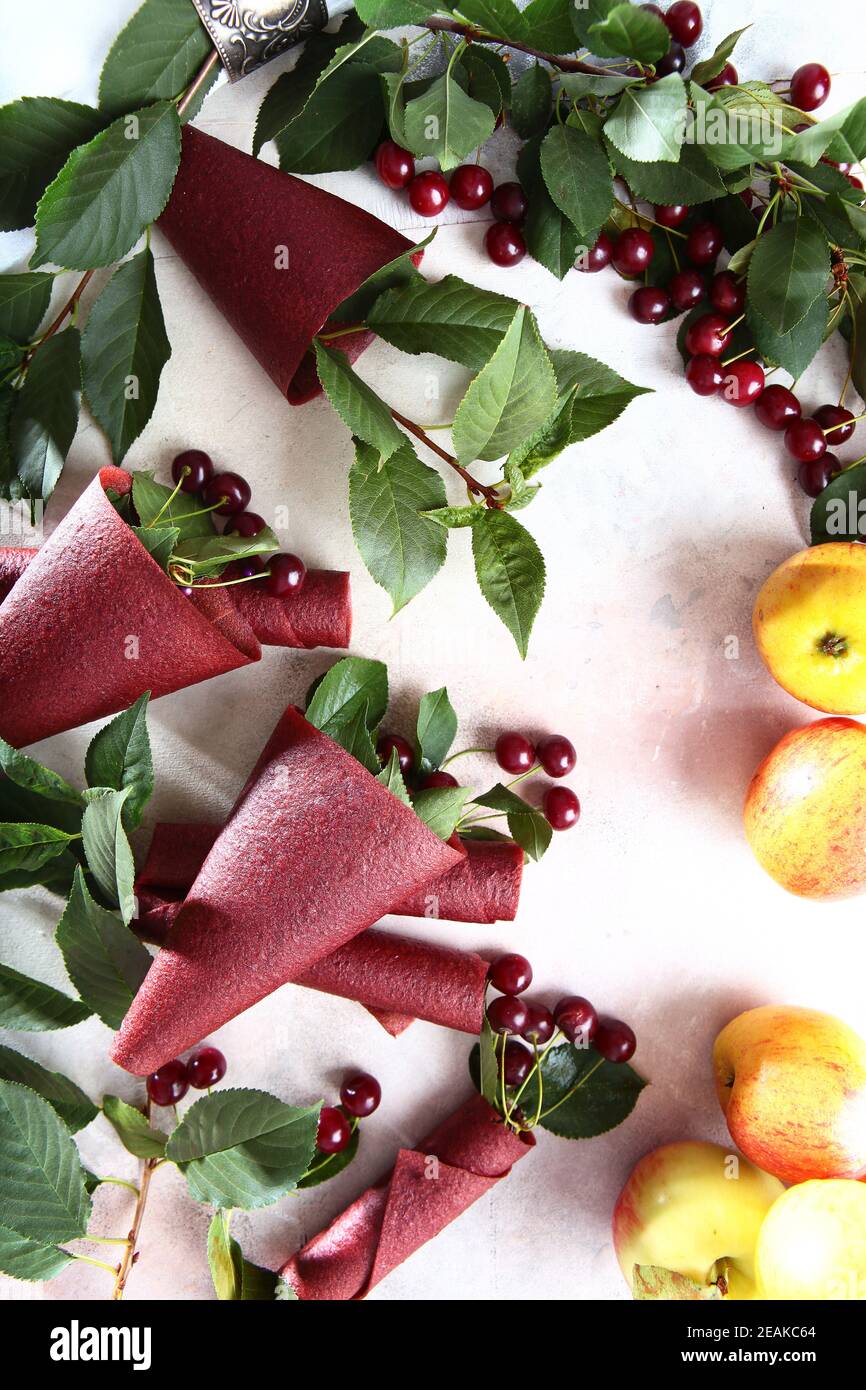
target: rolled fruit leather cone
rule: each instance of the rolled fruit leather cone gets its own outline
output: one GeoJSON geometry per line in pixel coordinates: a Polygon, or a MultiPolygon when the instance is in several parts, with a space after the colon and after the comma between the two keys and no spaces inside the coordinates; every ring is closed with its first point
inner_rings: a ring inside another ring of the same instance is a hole
{"type": "MultiPolygon", "coordinates": [[[[277,169],[188,125],[183,131],[182,158],[172,194],[157,226],[279,389],[294,404],[302,404],[320,391],[311,344],[337,308],[372,275],[411,248],[412,243],[375,217],[340,198],[277,169]]],[[[375,336],[363,331],[335,339],[333,346],[355,360],[375,336]]]]}

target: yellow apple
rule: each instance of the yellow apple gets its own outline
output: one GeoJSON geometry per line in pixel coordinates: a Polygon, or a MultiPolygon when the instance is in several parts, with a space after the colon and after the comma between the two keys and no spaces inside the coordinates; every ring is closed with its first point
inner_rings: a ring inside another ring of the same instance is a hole
{"type": "Polygon", "coordinates": [[[765,1006],[740,1014],[721,1031],[714,1045],[713,1062],[718,1097],[734,1143],[758,1166],[789,1184],[815,1178],[858,1178],[866,1174],[866,1043],[846,1024],[828,1014],[792,1006],[765,1006]]]}
{"type": "Polygon", "coordinates": [[[827,900],[856,896],[866,891],[866,727],[851,719],[828,718],[788,733],[757,768],[747,791],[744,810],[744,825],[749,844],[762,867],[787,890],[799,896],[827,900]]]}
{"type": "Polygon", "coordinates": [[[755,1298],[754,1251],[759,1229],[769,1208],[784,1190],[780,1182],[744,1159],[708,1142],[683,1141],[662,1146],[645,1156],[636,1166],[618,1198],[613,1219],[614,1244],[619,1264],[631,1288],[635,1265],[650,1265],[672,1270],[708,1288],[723,1271],[727,1281],[727,1297],[740,1300],[755,1298]]]}
{"type": "Polygon", "coordinates": [[[816,546],[790,557],[771,574],[760,591],[753,612],[753,630],[760,655],[779,685],[794,697],[823,712],[841,714],[866,713],[866,546],[858,543],[836,542],[816,546]]]}
{"type": "Polygon", "coordinates": [[[765,1218],[757,1241],[756,1264],[760,1297],[776,1300],[866,1300],[866,1185],[846,1179],[808,1181],[787,1190],[776,1201],[765,1218]]]}

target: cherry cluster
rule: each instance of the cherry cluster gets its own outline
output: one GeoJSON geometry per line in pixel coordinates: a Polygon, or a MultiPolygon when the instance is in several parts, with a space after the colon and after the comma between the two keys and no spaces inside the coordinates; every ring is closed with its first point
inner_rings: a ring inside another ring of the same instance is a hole
{"type": "Polygon", "coordinates": [[[551,1009],[521,997],[532,983],[533,975],[530,963],[524,956],[513,953],[500,957],[490,965],[489,984],[500,993],[487,1005],[487,1018],[493,1032],[505,1036],[503,1064],[505,1084],[510,1087],[522,1086],[536,1062],[535,1050],[552,1042],[558,1033],[581,1048],[591,1045],[606,1061],[622,1064],[632,1057],[636,1048],[635,1034],[627,1024],[615,1018],[599,1015],[590,1001],[582,996],[565,996],[551,1009]]]}
{"type": "MultiPolygon", "coordinates": [[[[217,516],[226,518],[224,535],[254,539],[267,524],[260,515],[247,509],[251,499],[251,489],[246,480],[234,472],[215,472],[211,457],[201,450],[191,449],[178,454],[172,462],[171,475],[174,482],[186,494],[199,496],[205,507],[217,516]]],[[[266,578],[268,590],[272,595],[280,597],[300,589],[306,576],[306,566],[297,555],[286,553],[278,553],[271,556],[266,565],[261,556],[251,556],[236,565],[236,577],[244,579],[266,578]]]]}
{"type": "MultiPolygon", "coordinates": [[[[495,743],[495,753],[498,764],[505,771],[515,776],[527,776],[540,769],[556,780],[565,777],[573,770],[576,763],[576,751],[572,743],[562,734],[547,735],[536,746],[522,733],[511,731],[501,734],[495,743]]],[[[547,789],[543,799],[544,814],[552,829],[560,831],[572,828],[578,821],[580,814],[580,801],[569,787],[554,786],[547,789]]]]}
{"type": "Polygon", "coordinates": [[[348,1145],[359,1121],[373,1113],[379,1106],[381,1099],[381,1087],[376,1078],[367,1073],[352,1073],[345,1078],[340,1089],[340,1106],[324,1106],[320,1113],[316,1145],[320,1153],[330,1155],[342,1152],[348,1145]]]}
{"type": "Polygon", "coordinates": [[[213,1046],[208,1045],[196,1049],[185,1062],[181,1059],[173,1059],[147,1077],[146,1084],[147,1093],[153,1104],[162,1107],[173,1107],[185,1096],[190,1086],[203,1090],[209,1089],[224,1078],[228,1064],[222,1052],[213,1046]]]}

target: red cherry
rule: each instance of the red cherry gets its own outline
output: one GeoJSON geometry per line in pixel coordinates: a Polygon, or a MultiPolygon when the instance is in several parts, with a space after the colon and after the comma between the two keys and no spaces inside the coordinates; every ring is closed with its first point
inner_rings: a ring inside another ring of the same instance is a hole
{"type": "Polygon", "coordinates": [[[614,244],[612,260],[616,271],[625,276],[633,276],[643,273],[651,264],[654,254],[654,243],[649,232],[640,228],[628,228],[619,234],[614,244]]]}
{"type": "Polygon", "coordinates": [[[577,795],[568,787],[554,786],[548,789],[544,797],[544,812],[547,820],[553,830],[558,831],[563,831],[573,827],[578,821],[580,814],[580,805],[577,795]]]}
{"type": "Polygon", "coordinates": [[[303,585],[306,575],[306,568],[303,561],[292,553],[272,555],[268,563],[269,574],[268,583],[268,591],[272,596],[282,597],[291,592],[298,592],[303,585]]]}
{"type": "Polygon", "coordinates": [[[381,1100],[381,1086],[375,1077],[367,1073],[358,1073],[345,1078],[340,1091],[340,1099],[343,1106],[353,1117],[365,1118],[377,1109],[381,1100]]]}
{"type": "Polygon", "coordinates": [[[602,232],[593,246],[588,248],[578,255],[575,264],[578,270],[585,273],[596,273],[604,269],[610,264],[613,253],[613,243],[610,237],[606,232],[602,232]]]}
{"type": "Polygon", "coordinates": [[[492,963],[489,973],[490,982],[493,988],[506,995],[519,995],[529,988],[533,977],[531,965],[525,957],[515,953],[502,955],[492,963]]]}
{"type": "Polygon", "coordinates": [[[518,1040],[510,1039],[505,1045],[503,1066],[505,1083],[509,1088],[521,1085],[527,1078],[534,1064],[534,1054],[518,1040]]]}
{"type": "Polygon", "coordinates": [[[654,210],[654,218],[661,226],[671,229],[676,228],[686,221],[690,213],[690,208],[682,205],[655,205],[654,210]]]}
{"type": "Polygon", "coordinates": [[[658,325],[668,316],[672,306],[672,300],[669,291],[661,287],[643,286],[634,291],[629,300],[629,312],[638,323],[649,325],[658,325]]]}
{"type": "Polygon", "coordinates": [[[391,140],[385,140],[377,149],[375,155],[375,166],[380,179],[386,186],[394,190],[406,188],[415,176],[415,160],[411,153],[391,140]]]}
{"type": "Polygon", "coordinates": [[[488,256],[493,263],[501,267],[510,267],[519,263],[526,256],[526,245],[522,235],[516,226],[507,222],[495,222],[488,228],[485,238],[485,244],[488,256]]]}
{"type": "Polygon", "coordinates": [[[694,321],[689,327],[686,334],[685,345],[688,352],[694,355],[708,355],[718,357],[724,352],[730,342],[731,334],[725,331],[729,322],[727,316],[716,313],[707,313],[694,321]]]}
{"type": "Polygon", "coordinates": [[[507,995],[500,995],[493,999],[487,1007],[487,1017],[491,1028],[495,1033],[510,1034],[519,1034],[523,1032],[528,1020],[528,1011],[523,1001],[516,997],[507,995]]]}
{"type": "Polygon", "coordinates": [[[539,743],[536,751],[538,760],[545,772],[553,778],[560,778],[569,774],[574,768],[576,764],[576,751],[573,744],[564,735],[550,735],[539,743]]]}
{"type": "Polygon", "coordinates": [[[376,751],[384,766],[389,763],[392,752],[396,752],[400,769],[404,777],[410,773],[414,763],[414,750],[405,738],[396,734],[384,733],[377,742],[376,751]]]}
{"type": "Polygon", "coordinates": [[[813,417],[827,433],[828,443],[835,446],[847,441],[854,433],[856,426],[856,419],[852,412],[843,407],[827,403],[815,411],[813,417]]]}
{"type": "Polygon", "coordinates": [[[528,771],[535,763],[535,748],[528,738],[518,732],[510,731],[502,734],[497,738],[494,751],[499,766],[505,771],[513,775],[528,771]]]}
{"type": "Polygon", "coordinates": [[[803,491],[810,497],[817,497],[831,481],[833,475],[840,470],[841,466],[839,460],[836,455],[828,451],[823,457],[817,460],[800,464],[798,471],[798,480],[803,491]]]}
{"type": "Polygon", "coordinates": [[[181,1059],[173,1059],[147,1077],[146,1087],[148,1095],[153,1103],[162,1107],[171,1107],[182,1099],[186,1093],[189,1085],[187,1067],[181,1059]]]}
{"type": "Polygon", "coordinates": [[[670,46],[668,52],[655,64],[655,76],[652,81],[657,80],[666,76],[683,71],[686,65],[686,55],[682,46],[675,43],[670,46]]]}
{"type": "Polygon", "coordinates": [[[217,1084],[226,1074],[227,1064],[224,1054],[214,1046],[204,1046],[193,1052],[187,1062],[188,1082],[197,1089],[207,1089],[217,1084]]]}
{"type": "Polygon", "coordinates": [[[631,1028],[623,1022],[609,1017],[601,1017],[599,1021],[597,1031],[593,1040],[593,1047],[608,1061],[614,1063],[624,1063],[632,1057],[636,1048],[636,1038],[631,1028]]]}
{"type": "Polygon", "coordinates": [[[335,1107],[323,1107],[320,1114],[316,1143],[317,1148],[320,1152],[328,1154],[335,1154],[344,1150],[350,1142],[351,1136],[351,1127],[345,1115],[335,1107]]]}
{"type": "Polygon", "coordinates": [[[821,64],[813,62],[801,66],[794,73],[791,80],[790,95],[792,104],[803,111],[810,112],[816,109],[826,101],[831,88],[831,78],[827,69],[821,64]]]}
{"type": "Polygon", "coordinates": [[[409,185],[409,198],[411,206],[415,212],[424,217],[434,217],[443,211],[450,199],[449,185],[441,174],[435,171],[427,171],[415,176],[409,185]]]}
{"type": "Polygon", "coordinates": [[[447,772],[439,770],[434,772],[423,778],[420,784],[420,790],[456,787],[459,785],[456,778],[447,772]]]}
{"type": "Polygon", "coordinates": [[[755,404],[764,390],[765,378],[764,372],[758,363],[745,359],[732,363],[724,369],[725,373],[721,394],[728,403],[736,407],[743,408],[755,404]]]}
{"type": "Polygon", "coordinates": [[[534,1004],[527,1001],[527,1022],[522,1031],[522,1036],[528,1041],[542,1047],[552,1037],[556,1027],[554,1017],[550,1010],[543,1006],[534,1004]]]}
{"type": "Polygon", "coordinates": [[[526,193],[520,183],[515,181],[511,181],[498,185],[491,196],[491,212],[496,220],[521,225],[525,219],[528,208],[528,201],[526,193]]]}
{"type": "Polygon", "coordinates": [[[206,483],[201,492],[202,498],[206,506],[213,507],[218,515],[230,516],[247,510],[251,497],[251,490],[249,485],[240,475],[230,472],[216,474],[206,483]]]}
{"type": "Polygon", "coordinates": [[[466,210],[475,210],[483,206],[490,200],[494,185],[492,176],[488,170],[479,165],[462,165],[455,169],[450,178],[450,185],[451,196],[460,208],[466,210]]]}
{"type": "Polygon", "coordinates": [[[697,305],[705,296],[707,292],[705,281],[701,275],[695,270],[685,269],[674,274],[669,284],[669,290],[674,309],[680,313],[688,311],[697,305]]]}
{"type": "Polygon", "coordinates": [[[785,433],[785,444],[789,452],[801,463],[813,462],[823,457],[827,450],[827,443],[822,428],[814,419],[799,419],[790,424],[785,433]]]}
{"type": "Polygon", "coordinates": [[[724,241],[722,232],[718,225],[709,221],[702,221],[692,228],[687,237],[685,248],[687,258],[695,265],[703,267],[714,264],[723,248],[724,241]]]}
{"type": "Polygon", "coordinates": [[[201,450],[193,449],[178,454],[174,459],[171,466],[171,475],[175,484],[180,484],[181,491],[190,494],[197,494],[214,475],[214,467],[210,456],[201,450]]]}
{"type": "Polygon", "coordinates": [[[724,374],[717,357],[706,354],[699,354],[691,358],[686,368],[686,380],[693,391],[700,396],[710,396],[716,393],[720,388],[724,379],[724,374]]]}
{"type": "Polygon", "coordinates": [[[569,996],[559,1001],[554,1010],[554,1017],[556,1025],[570,1041],[592,1042],[598,1025],[598,1017],[595,1009],[589,1000],[581,996],[569,996]]]}
{"type": "Polygon", "coordinates": [[[756,417],[765,428],[778,432],[786,430],[790,424],[801,417],[801,407],[799,401],[792,391],[782,385],[772,384],[765,388],[756,406],[756,417]]]}
{"type": "Polygon", "coordinates": [[[258,514],[244,511],[231,516],[224,529],[224,534],[228,536],[236,535],[243,538],[254,538],[265,528],[266,524],[263,518],[258,514]]]}
{"type": "Polygon", "coordinates": [[[725,271],[714,276],[710,286],[710,299],[715,309],[731,318],[738,316],[744,310],[746,299],[746,287],[729,272],[725,271]]]}
{"type": "Polygon", "coordinates": [[[691,0],[677,0],[662,17],[675,41],[685,47],[693,45],[701,35],[703,27],[701,11],[698,5],[691,0]]]}
{"type": "Polygon", "coordinates": [[[719,74],[710,81],[707,85],[706,90],[711,93],[721,89],[727,86],[734,86],[738,84],[739,80],[736,68],[728,61],[719,74]]]}

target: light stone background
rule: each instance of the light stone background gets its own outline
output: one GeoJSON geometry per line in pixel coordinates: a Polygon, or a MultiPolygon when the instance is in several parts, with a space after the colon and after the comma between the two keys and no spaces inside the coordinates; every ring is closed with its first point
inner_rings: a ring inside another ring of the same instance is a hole
{"type": "MultiPolygon", "coordinates": [[[[759,584],[777,564],[806,543],[807,506],[778,437],[720,401],[701,401],[686,388],[674,344],[675,326],[640,328],[624,312],[629,290],[613,273],[556,280],[529,259],[516,271],[496,270],[482,253],[483,225],[450,210],[423,266],[432,279],[451,271],[529,302],[549,343],[590,351],[656,393],[638,400],[615,426],[555,463],[526,519],[548,559],[549,587],[525,664],[475,588],[468,538],[455,532],[446,571],[397,618],[358,560],[346,513],[349,436],[325,400],[290,410],[160,237],[153,242],[172,353],[151,424],[128,456],[129,465],[166,471],[175,452],[196,445],[250,479],[259,512],[289,504],[292,522],[280,539],[315,565],[352,568],[355,616],[353,650],[388,661],[396,700],[390,723],[400,729],[423,691],[446,682],[461,719],[461,744],[485,744],[506,727],[567,732],[579,750],[572,783],[584,804],[580,828],[556,839],[544,864],[527,868],[519,922],[501,927],[393,924],[481,950],[519,949],[531,956],[541,997],[579,991],[632,1022],[640,1039],[636,1065],[652,1082],[624,1127],[592,1142],[570,1143],[542,1134],[538,1148],[506,1182],[375,1290],[374,1299],[626,1298],[609,1242],[610,1209],[633,1163],[652,1146],[678,1137],[725,1139],[710,1076],[710,1047],[719,1027],[740,1010],[766,1002],[799,1003],[834,1012],[865,1032],[862,904],[817,905],[788,897],[755,865],[739,826],[742,795],[755,765],[783,733],[812,716],[773,684],[752,648],[750,613],[759,584]],[[729,638],[739,639],[739,660],[724,658],[729,638]]],[[[246,1254],[274,1267],[467,1094],[467,1038],[420,1023],[394,1042],[357,1006],[287,986],[214,1036],[230,1060],[228,1083],[268,1088],[289,1100],[333,1099],[344,1069],[362,1066],[381,1078],[384,1097],[352,1169],[319,1190],[235,1221],[246,1254]]],[[[158,786],[147,819],[217,818],[227,811],[279,714],[333,658],[270,649],[260,665],[158,701],[150,717],[158,786]]],[[[741,74],[773,79],[814,58],[838,73],[828,110],[860,95],[864,76],[851,73],[864,38],[860,0],[835,0],[831,10],[800,0],[705,0],[704,54],[731,29],[753,22],[735,57],[741,74]]],[[[1,99],[41,93],[92,101],[100,62],[131,0],[49,0],[40,10],[37,34],[27,7],[3,7],[1,99]]],[[[182,1177],[169,1167],[154,1182],[129,1299],[212,1298],[205,1253],[208,1213],[190,1201],[182,1177]]],[[[437,359],[410,359],[379,343],[362,359],[361,373],[399,409],[425,422],[450,418],[466,378],[437,359]],[[431,379],[442,392],[437,405],[424,400],[431,379]]],[[[95,1097],[107,1090],[136,1098],[135,1083],[107,1062],[108,1031],[95,1019],[73,1030],[3,1039],[73,1076],[95,1097]]],[[[3,898],[0,959],[63,988],[64,975],[51,939],[59,901],[36,891],[3,898]]],[[[257,106],[286,60],[240,84],[211,94],[198,124],[248,150],[257,106]]],[[[109,456],[102,436],[86,413],[47,519],[53,526],[109,456]]],[[[362,171],[321,181],[419,237],[407,205],[362,171]]],[[[105,1298],[108,1276],[80,1265],[43,1290],[0,1280],[5,1297],[105,1298]]],[[[96,1171],[134,1177],[136,1166],[100,1118],[80,1136],[84,1158],[96,1171]]],[[[842,341],[833,341],[801,386],[808,407],[836,399],[845,368],[842,341]]],[[[90,728],[46,742],[35,752],[68,777],[79,780],[90,728]]],[[[125,1234],[132,1202],[122,1189],[103,1188],[95,1198],[95,1229],[125,1234]]],[[[0,253],[10,268],[24,267],[29,239],[18,233],[1,238],[0,253]]],[[[505,177],[513,167],[514,145],[500,134],[490,159],[505,177]]],[[[479,760],[463,774],[478,789],[494,778],[491,760],[479,760]]],[[[841,456],[853,460],[866,437],[863,427],[841,456]]]]}

